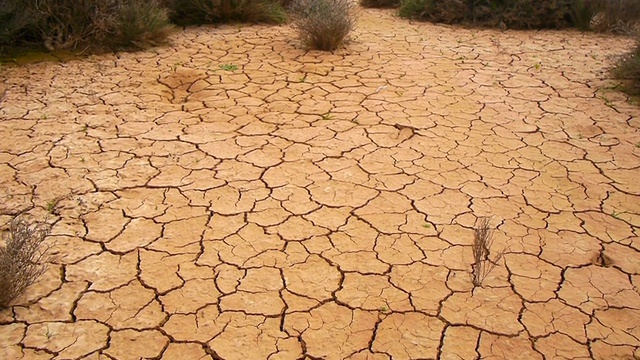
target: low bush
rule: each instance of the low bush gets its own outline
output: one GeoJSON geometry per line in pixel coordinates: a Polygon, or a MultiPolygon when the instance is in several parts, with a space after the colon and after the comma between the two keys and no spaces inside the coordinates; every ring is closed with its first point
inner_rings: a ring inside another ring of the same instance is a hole
{"type": "Polygon", "coordinates": [[[546,0],[542,1],[520,0],[401,0],[399,14],[403,17],[427,21],[452,24],[456,23],[517,29],[556,29],[570,27],[576,27],[582,30],[592,29],[603,31],[621,27],[628,28],[636,25],[640,16],[640,0],[546,0]]]}
{"type": "Polygon", "coordinates": [[[612,69],[612,72],[615,77],[623,82],[623,86],[622,89],[627,93],[634,96],[640,95],[640,35],[636,35],[636,44],[634,49],[629,53],[621,57],[612,69]]]}
{"type": "Polygon", "coordinates": [[[159,44],[165,41],[172,27],[170,23],[167,9],[161,6],[157,0],[128,0],[121,4],[116,8],[113,30],[115,34],[116,45],[121,45],[126,46],[134,44],[140,47],[159,44]]]}
{"type": "Polygon", "coordinates": [[[600,4],[597,15],[593,17],[591,25],[594,30],[604,32],[625,33],[625,34],[637,32],[640,21],[640,0],[599,0],[600,4]]]}
{"type": "Polygon", "coordinates": [[[156,0],[42,0],[36,1],[14,0],[0,0],[0,48],[10,47],[20,45],[31,47],[43,46],[50,50],[79,48],[79,46],[92,47],[99,51],[103,48],[138,46],[146,43],[155,44],[165,40],[171,27],[166,9],[156,0]]]}
{"type": "Polygon", "coordinates": [[[32,224],[20,218],[16,218],[11,222],[8,234],[4,239],[5,245],[0,247],[0,309],[8,307],[14,299],[18,297],[44,273],[45,269],[43,262],[46,250],[42,248],[42,244],[49,232],[49,227],[43,224],[32,224]]]}
{"type": "Polygon", "coordinates": [[[339,47],[344,43],[355,26],[356,20],[355,8],[350,0],[293,0],[289,8],[293,22],[293,26],[297,31],[302,41],[308,48],[313,49],[327,51],[333,51],[339,47]]]}
{"type": "Polygon", "coordinates": [[[395,8],[399,6],[401,2],[401,0],[360,0],[360,5],[367,8],[395,8]]]}
{"type": "Polygon", "coordinates": [[[175,23],[184,26],[189,25],[213,23],[228,22],[232,21],[258,23],[282,23],[286,21],[286,14],[281,3],[274,0],[164,0],[163,4],[170,10],[171,20],[175,23]]]}
{"type": "Polygon", "coordinates": [[[0,54],[4,47],[16,45],[21,40],[38,38],[35,34],[35,24],[37,24],[40,18],[40,13],[36,11],[35,6],[30,2],[26,3],[15,0],[0,0],[0,54]]]}

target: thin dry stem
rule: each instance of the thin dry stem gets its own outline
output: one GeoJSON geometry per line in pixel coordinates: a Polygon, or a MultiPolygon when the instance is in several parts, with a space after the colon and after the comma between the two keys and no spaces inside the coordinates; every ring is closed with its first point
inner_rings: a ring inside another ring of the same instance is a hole
{"type": "Polygon", "coordinates": [[[490,226],[490,217],[483,217],[478,220],[478,224],[474,232],[474,240],[472,248],[474,258],[474,262],[472,265],[472,281],[475,286],[480,286],[484,280],[497,265],[504,253],[503,251],[498,253],[492,260],[490,257],[490,250],[493,244],[493,230],[490,226]]]}

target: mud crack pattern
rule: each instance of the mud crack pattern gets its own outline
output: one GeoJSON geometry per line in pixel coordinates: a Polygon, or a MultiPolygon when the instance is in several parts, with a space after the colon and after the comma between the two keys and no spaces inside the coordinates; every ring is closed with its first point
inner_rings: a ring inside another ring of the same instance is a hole
{"type": "Polygon", "coordinates": [[[53,262],[44,277],[9,309],[0,312],[0,359],[475,359],[628,359],[640,357],[640,110],[612,88],[603,70],[632,44],[625,39],[572,32],[500,32],[406,23],[388,11],[364,10],[352,44],[335,54],[300,51],[289,27],[232,26],[192,28],[173,36],[173,46],[138,53],[94,56],[84,60],[6,68],[6,93],[0,109],[0,221],[24,212],[54,223],[49,243],[53,262]],[[480,288],[471,287],[473,225],[479,216],[493,216],[496,249],[506,255],[480,288]]]}

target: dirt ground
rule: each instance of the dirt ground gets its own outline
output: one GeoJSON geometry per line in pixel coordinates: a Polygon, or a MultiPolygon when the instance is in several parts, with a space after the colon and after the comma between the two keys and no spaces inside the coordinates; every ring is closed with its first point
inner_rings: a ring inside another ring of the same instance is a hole
{"type": "Polygon", "coordinates": [[[502,32],[413,23],[394,17],[392,11],[364,10],[350,44],[333,54],[303,51],[290,27],[245,26],[199,27],[175,33],[171,46],[135,53],[102,55],[63,63],[40,63],[4,69],[6,96],[0,110],[0,224],[20,213],[54,224],[48,241],[52,263],[43,277],[11,308],[0,312],[0,359],[271,359],[638,359],[640,354],[640,106],[628,103],[605,73],[613,58],[632,48],[630,39],[569,31],[502,32]],[[505,253],[495,268],[477,288],[471,283],[472,245],[477,219],[488,216],[495,230],[492,254],[505,253]]]}

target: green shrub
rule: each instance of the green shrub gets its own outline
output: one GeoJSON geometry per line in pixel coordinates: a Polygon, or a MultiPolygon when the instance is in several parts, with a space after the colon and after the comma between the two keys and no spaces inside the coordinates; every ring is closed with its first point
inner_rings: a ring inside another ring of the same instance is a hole
{"type": "Polygon", "coordinates": [[[400,15],[404,17],[451,24],[462,23],[486,26],[498,26],[519,29],[559,28],[571,26],[571,4],[573,0],[548,0],[542,1],[520,0],[403,0],[400,9],[400,15]]]}
{"type": "Polygon", "coordinates": [[[640,23],[640,0],[599,0],[601,2],[598,13],[592,20],[592,25],[595,31],[605,31],[619,33],[632,33],[637,31],[640,23]]]}
{"type": "Polygon", "coordinates": [[[400,0],[360,0],[360,5],[367,8],[395,8],[399,6],[401,2],[400,0]]]}
{"type": "Polygon", "coordinates": [[[35,7],[32,2],[27,2],[15,0],[0,0],[0,50],[6,46],[13,46],[21,40],[37,38],[34,34],[35,26],[38,22],[40,17],[40,13],[36,11],[35,7]]]}
{"type": "Polygon", "coordinates": [[[604,7],[604,3],[599,0],[573,0],[571,12],[571,19],[575,27],[582,31],[586,31],[591,29],[594,18],[604,7]]]}
{"type": "Polygon", "coordinates": [[[640,35],[636,35],[636,44],[633,50],[619,59],[612,69],[612,72],[615,77],[623,81],[623,90],[628,93],[635,96],[640,95],[640,35]]]}
{"type": "Polygon", "coordinates": [[[183,26],[187,25],[228,22],[275,23],[283,23],[286,19],[286,13],[280,3],[273,0],[164,0],[164,4],[169,8],[170,12],[171,20],[175,23],[183,26]]]}
{"type": "Polygon", "coordinates": [[[0,247],[0,309],[8,307],[13,300],[19,296],[42,275],[45,270],[43,263],[46,249],[41,249],[42,244],[49,232],[49,227],[43,224],[31,224],[24,220],[17,218],[11,222],[8,234],[4,239],[5,245],[0,247]]]}
{"type": "Polygon", "coordinates": [[[422,20],[427,20],[431,21],[431,19],[427,16],[432,9],[433,0],[401,0],[399,7],[398,13],[400,17],[406,18],[422,20]]]}
{"type": "Polygon", "coordinates": [[[354,27],[356,20],[355,10],[350,0],[294,0],[289,7],[293,22],[293,26],[297,31],[302,41],[308,48],[313,49],[327,51],[333,51],[343,44],[354,27]]]}
{"type": "Polygon", "coordinates": [[[116,9],[115,17],[113,27],[115,44],[127,46],[134,44],[138,46],[159,44],[165,41],[172,27],[169,20],[167,8],[161,7],[157,0],[129,0],[120,4],[116,9]]]}
{"type": "Polygon", "coordinates": [[[98,49],[106,48],[158,43],[166,39],[170,25],[166,10],[155,0],[146,1],[140,0],[40,0],[36,1],[16,0],[0,0],[0,47],[18,45],[26,45],[32,47],[43,46],[50,50],[77,48],[78,46],[91,47],[98,49]]]}

